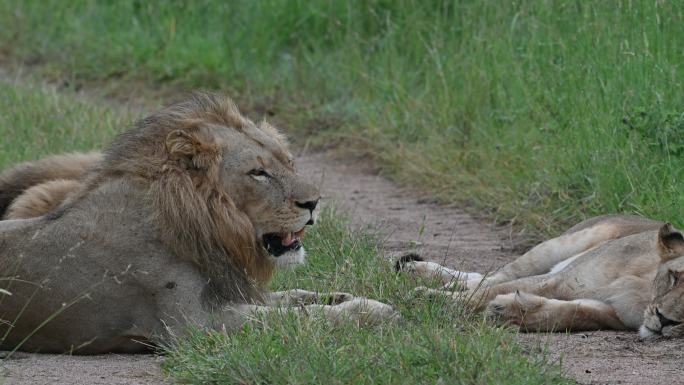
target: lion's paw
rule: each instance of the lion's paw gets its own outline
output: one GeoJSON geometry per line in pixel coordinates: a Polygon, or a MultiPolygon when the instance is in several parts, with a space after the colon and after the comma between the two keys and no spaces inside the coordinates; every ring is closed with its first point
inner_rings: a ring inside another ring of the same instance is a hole
{"type": "Polygon", "coordinates": [[[359,297],[353,299],[334,306],[336,312],[334,321],[340,321],[341,317],[356,321],[361,325],[366,326],[372,326],[380,324],[384,322],[392,322],[401,320],[401,314],[389,305],[375,300],[359,297]]]}
{"type": "Polygon", "coordinates": [[[332,305],[338,305],[352,300],[356,297],[350,293],[340,292],[330,292],[328,293],[320,294],[321,303],[332,305]]]}
{"type": "Polygon", "coordinates": [[[418,296],[425,296],[430,294],[427,294],[434,290],[425,286],[417,286],[419,287],[415,287],[412,291],[413,295],[418,296]]]}
{"type": "Polygon", "coordinates": [[[420,286],[413,289],[412,293],[414,297],[418,298],[422,298],[430,300],[435,300],[446,299],[457,300],[461,298],[461,292],[455,291],[457,292],[452,291],[442,290],[429,288],[424,286],[420,286]]]}

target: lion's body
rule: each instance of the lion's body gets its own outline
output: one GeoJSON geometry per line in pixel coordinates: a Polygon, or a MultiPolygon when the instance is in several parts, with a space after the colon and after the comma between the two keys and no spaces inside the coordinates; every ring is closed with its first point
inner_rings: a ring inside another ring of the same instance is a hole
{"type": "MultiPolygon", "coordinates": [[[[634,216],[618,216],[613,215],[593,218],[575,226],[560,236],[542,243],[489,277],[461,281],[458,285],[467,287],[466,292],[451,292],[422,289],[433,295],[446,295],[458,298],[469,298],[475,310],[484,310],[487,316],[500,322],[519,325],[523,330],[536,331],[616,329],[621,330],[638,330],[649,318],[649,312],[654,313],[654,282],[661,280],[663,266],[672,267],[683,253],[679,243],[680,233],[661,222],[634,216]]],[[[424,262],[407,262],[406,267],[421,275],[440,275],[445,282],[463,277],[462,273],[443,268],[425,269],[424,262]]],[[[684,316],[678,305],[658,309],[662,314],[681,320],[684,316]]],[[[658,324],[650,329],[661,332],[658,324]]]]}
{"type": "Polygon", "coordinates": [[[45,218],[0,222],[0,240],[5,246],[0,251],[1,270],[18,279],[6,287],[13,295],[3,297],[0,318],[13,321],[14,328],[0,346],[11,350],[33,331],[37,330],[34,336],[21,346],[22,350],[49,352],[75,351],[79,353],[130,352],[148,349],[145,345],[133,342],[165,336],[164,322],[172,326],[185,321],[184,316],[194,319],[200,324],[207,324],[208,312],[199,295],[205,288],[207,279],[197,265],[176,255],[159,240],[157,228],[149,222],[152,213],[146,206],[127,198],[136,193],[121,182],[100,188],[56,219],[45,218]],[[55,319],[39,327],[54,314],[55,319]],[[28,304],[23,314],[18,310],[28,304]]]}
{"type": "MultiPolygon", "coordinates": [[[[141,351],[149,347],[141,342],[162,340],[188,323],[231,330],[255,314],[272,311],[263,289],[270,277],[275,255],[266,247],[265,238],[278,240],[278,249],[296,246],[305,225],[310,224],[319,192],[295,173],[284,137],[264,122],[258,126],[241,116],[230,99],[210,94],[194,94],[190,99],[171,106],[141,121],[135,129],[120,136],[105,153],[104,160],[95,155],[66,171],[50,166],[17,167],[4,174],[0,187],[11,186],[0,194],[4,200],[36,202],[34,187],[42,186],[47,197],[61,189],[56,209],[47,204],[33,212],[50,211],[36,218],[0,220],[0,278],[0,288],[0,335],[0,348],[47,352],[101,353],[141,351]],[[55,176],[75,182],[68,188],[46,186],[55,176]],[[20,177],[23,169],[29,177],[27,182],[20,177]]],[[[357,318],[366,313],[375,321],[396,316],[389,306],[369,300],[345,298],[345,302],[334,306],[314,305],[334,321],[343,313],[357,318]]],[[[311,302],[317,294],[305,292],[292,297],[311,302]]]]}

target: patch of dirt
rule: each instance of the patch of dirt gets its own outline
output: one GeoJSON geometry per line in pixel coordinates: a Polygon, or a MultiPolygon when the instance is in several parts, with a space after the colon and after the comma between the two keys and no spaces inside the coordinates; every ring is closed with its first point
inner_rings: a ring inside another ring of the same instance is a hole
{"type": "Polygon", "coordinates": [[[661,384],[678,384],[684,382],[684,352],[681,339],[666,339],[651,341],[640,341],[636,332],[596,331],[592,332],[565,334],[561,333],[551,334],[520,334],[519,339],[523,345],[533,350],[541,350],[547,352],[552,360],[561,360],[564,372],[582,384],[638,384],[642,385],[661,384]]]}
{"type": "MultiPolygon", "coordinates": [[[[460,270],[482,272],[491,271],[514,259],[514,251],[527,241],[516,236],[511,228],[496,226],[491,222],[474,217],[459,208],[440,205],[414,190],[401,187],[380,176],[362,160],[339,159],[325,154],[305,154],[298,157],[298,165],[302,173],[311,177],[321,185],[324,204],[333,204],[342,212],[348,215],[356,227],[371,226],[381,232],[388,252],[394,255],[414,250],[428,259],[460,270]]],[[[566,374],[584,384],[673,384],[683,378],[684,351],[677,340],[651,342],[640,342],[635,333],[613,332],[593,332],[577,334],[521,334],[518,339],[530,351],[546,350],[552,360],[561,360],[566,374]]],[[[76,357],[60,355],[21,354],[0,364],[0,377],[5,376],[7,384],[167,384],[159,367],[163,358],[149,355],[111,355],[76,357]]]]}
{"type": "Polygon", "coordinates": [[[154,385],[171,383],[164,380],[160,365],[163,360],[161,356],[147,355],[115,355],[76,356],[44,354],[30,354],[19,352],[0,364],[0,383],[11,385],[53,385],[57,384],[82,385],[154,385]]]}

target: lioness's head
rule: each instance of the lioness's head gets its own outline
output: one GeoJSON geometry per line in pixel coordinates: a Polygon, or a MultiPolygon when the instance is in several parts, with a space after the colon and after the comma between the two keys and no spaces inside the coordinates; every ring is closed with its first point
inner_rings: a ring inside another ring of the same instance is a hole
{"type": "Polygon", "coordinates": [[[680,278],[684,277],[684,234],[674,228],[669,223],[660,228],[658,235],[658,251],[661,258],[661,262],[654,280],[652,290],[652,300],[644,313],[644,320],[639,332],[641,338],[651,338],[660,336],[669,337],[684,337],[684,280],[680,278]]]}
{"type": "Polygon", "coordinates": [[[138,175],[149,181],[149,192],[168,242],[178,253],[194,260],[213,275],[221,275],[225,266],[232,265],[238,270],[245,270],[249,276],[261,282],[268,279],[273,259],[284,258],[297,261],[303,256],[301,241],[306,226],[314,223],[314,214],[319,198],[319,190],[297,173],[285,137],[267,123],[256,124],[241,115],[234,103],[227,97],[209,93],[194,93],[190,98],[165,108],[139,122],[135,129],[120,136],[106,153],[104,169],[111,174],[138,175]]]}

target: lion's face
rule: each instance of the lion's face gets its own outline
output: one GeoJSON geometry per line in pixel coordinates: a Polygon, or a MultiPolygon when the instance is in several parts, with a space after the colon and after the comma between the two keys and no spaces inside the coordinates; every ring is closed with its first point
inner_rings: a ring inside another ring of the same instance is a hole
{"type": "Polygon", "coordinates": [[[684,277],[684,256],[662,264],[659,269],[653,284],[653,299],[645,311],[643,324],[640,330],[640,335],[645,338],[661,336],[668,337],[684,337],[684,280],[680,278],[684,277]]]}
{"type": "Polygon", "coordinates": [[[272,256],[288,259],[304,257],[301,242],[305,226],[314,224],[314,214],[320,195],[319,190],[296,172],[292,155],[288,151],[286,141],[271,127],[263,123],[258,126],[250,124],[241,132],[233,130],[221,130],[222,157],[218,180],[239,209],[246,214],[254,227],[257,237],[272,256]]]}
{"type": "Polygon", "coordinates": [[[639,332],[642,338],[650,338],[662,336],[667,337],[684,337],[684,279],[684,251],[684,235],[667,224],[661,230],[659,234],[659,246],[661,258],[661,262],[654,280],[652,290],[652,300],[645,311],[644,320],[639,332]]]}

